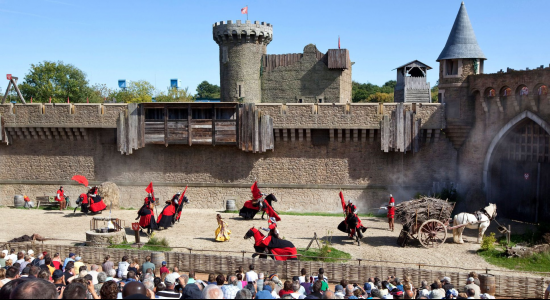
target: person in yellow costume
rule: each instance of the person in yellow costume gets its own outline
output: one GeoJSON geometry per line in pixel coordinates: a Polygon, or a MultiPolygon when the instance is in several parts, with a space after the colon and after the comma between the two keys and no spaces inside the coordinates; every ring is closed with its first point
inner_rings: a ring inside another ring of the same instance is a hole
{"type": "Polygon", "coordinates": [[[218,227],[215,233],[216,242],[217,241],[222,242],[229,241],[231,232],[228,227],[228,224],[222,218],[220,214],[217,214],[217,217],[218,227]]]}

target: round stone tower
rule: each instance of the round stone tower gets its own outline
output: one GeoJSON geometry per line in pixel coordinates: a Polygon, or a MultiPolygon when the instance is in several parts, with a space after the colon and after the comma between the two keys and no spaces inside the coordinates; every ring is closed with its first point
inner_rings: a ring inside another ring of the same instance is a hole
{"type": "Polygon", "coordinates": [[[261,103],[261,78],[262,60],[263,56],[266,52],[267,45],[271,42],[273,34],[273,27],[270,23],[246,21],[244,24],[239,20],[235,22],[231,21],[214,23],[213,28],[213,38],[219,46],[220,74],[221,98],[221,102],[236,102],[241,100],[247,103],[261,103]]]}

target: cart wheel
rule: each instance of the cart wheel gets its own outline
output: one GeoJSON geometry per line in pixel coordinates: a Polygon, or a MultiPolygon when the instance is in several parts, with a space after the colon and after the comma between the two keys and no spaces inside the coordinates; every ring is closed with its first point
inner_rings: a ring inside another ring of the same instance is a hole
{"type": "Polygon", "coordinates": [[[440,221],[432,219],[425,222],[421,225],[418,234],[418,239],[422,245],[427,248],[438,248],[441,244],[445,243],[447,236],[447,230],[444,224],[440,221]]]}

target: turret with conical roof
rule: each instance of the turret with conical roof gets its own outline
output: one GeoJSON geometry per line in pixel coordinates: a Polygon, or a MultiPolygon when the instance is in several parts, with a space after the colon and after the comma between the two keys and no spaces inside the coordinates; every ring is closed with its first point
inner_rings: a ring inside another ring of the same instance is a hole
{"type": "Polygon", "coordinates": [[[474,104],[470,101],[468,76],[475,75],[483,73],[484,62],[486,58],[478,43],[464,3],[463,1],[458,13],[445,46],[437,60],[440,64],[439,85],[439,98],[440,102],[445,103],[445,107],[447,123],[447,127],[446,131],[447,135],[457,149],[461,147],[465,140],[473,124],[474,118],[474,104]]]}
{"type": "Polygon", "coordinates": [[[483,52],[479,46],[464,3],[463,1],[444,49],[438,57],[437,61],[448,59],[463,59],[467,58],[474,59],[480,59],[485,60],[486,58],[483,52]]]}

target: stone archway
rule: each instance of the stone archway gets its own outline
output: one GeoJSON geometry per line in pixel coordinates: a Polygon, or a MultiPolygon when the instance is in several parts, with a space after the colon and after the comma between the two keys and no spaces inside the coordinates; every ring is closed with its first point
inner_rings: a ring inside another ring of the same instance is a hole
{"type": "Polygon", "coordinates": [[[550,125],[539,116],[529,111],[524,111],[508,122],[497,134],[493,139],[487,151],[483,168],[483,182],[487,200],[493,203],[500,201],[508,206],[510,212],[514,212],[514,204],[518,209],[518,215],[522,215],[524,220],[535,221],[540,216],[542,211],[546,211],[550,209],[549,205],[540,202],[543,195],[547,194],[550,190],[540,188],[542,180],[546,180],[550,173],[550,165],[548,155],[550,125]],[[525,176],[525,180],[520,179],[525,176]]]}

